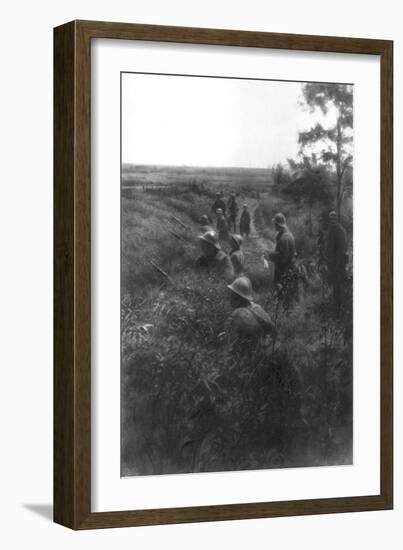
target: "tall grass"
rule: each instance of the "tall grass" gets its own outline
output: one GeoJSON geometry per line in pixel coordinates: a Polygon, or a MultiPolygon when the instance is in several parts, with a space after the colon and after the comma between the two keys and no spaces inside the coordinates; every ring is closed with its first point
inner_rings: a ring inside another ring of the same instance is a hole
{"type": "MultiPolygon", "coordinates": [[[[187,193],[156,196],[144,193],[140,197],[122,200],[122,306],[121,310],[122,344],[121,382],[122,424],[121,456],[122,475],[138,475],[304,466],[352,463],[352,314],[350,306],[337,319],[332,315],[329,290],[320,276],[311,280],[291,314],[285,311],[274,292],[271,276],[263,266],[260,247],[252,238],[245,251],[247,273],[252,280],[256,299],[270,314],[277,326],[278,336],[275,342],[268,337],[254,346],[231,348],[225,336],[225,321],[230,312],[229,292],[224,283],[213,275],[195,268],[194,259],[199,254],[196,238],[200,214],[209,211],[211,200],[208,195],[187,193]],[[167,222],[170,214],[181,220],[189,229],[167,222]],[[170,278],[165,277],[149,263],[151,258],[170,278]],[[172,227],[181,239],[167,232],[172,227]]],[[[278,210],[288,217],[290,228],[297,237],[297,247],[308,260],[315,251],[314,240],[303,232],[303,214],[298,205],[291,206],[280,200],[262,196],[254,221],[264,239],[273,240],[275,236],[270,220],[278,210]]],[[[351,293],[346,304],[352,305],[351,293]]]]}

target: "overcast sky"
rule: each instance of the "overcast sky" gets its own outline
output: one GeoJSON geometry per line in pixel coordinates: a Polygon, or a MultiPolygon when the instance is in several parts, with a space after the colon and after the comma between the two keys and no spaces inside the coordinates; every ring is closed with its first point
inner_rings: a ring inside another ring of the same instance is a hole
{"type": "Polygon", "coordinates": [[[267,167],[280,162],[285,162],[288,157],[295,158],[298,150],[297,138],[299,129],[311,127],[320,117],[303,111],[298,103],[301,93],[301,83],[276,81],[261,81],[183,76],[126,74],[122,74],[122,159],[123,163],[201,166],[267,167]]]}

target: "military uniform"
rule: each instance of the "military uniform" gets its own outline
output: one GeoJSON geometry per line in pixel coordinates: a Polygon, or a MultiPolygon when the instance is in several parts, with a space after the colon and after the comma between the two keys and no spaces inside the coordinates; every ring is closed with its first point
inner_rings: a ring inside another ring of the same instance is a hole
{"type": "Polygon", "coordinates": [[[200,228],[200,233],[203,234],[208,232],[215,231],[213,227],[210,225],[201,225],[200,228]]]}
{"type": "Polygon", "coordinates": [[[236,220],[238,211],[238,207],[235,196],[231,196],[228,203],[229,221],[229,225],[230,229],[234,232],[236,232],[236,220]]]}
{"type": "Polygon", "coordinates": [[[205,214],[201,216],[200,221],[200,232],[202,235],[208,232],[214,231],[214,229],[211,225],[211,222],[209,218],[209,217],[205,214]]]}
{"type": "Polygon", "coordinates": [[[242,251],[238,249],[234,250],[230,252],[230,257],[234,270],[235,276],[238,276],[242,274],[244,270],[245,260],[245,259],[244,255],[242,251]]]}
{"type": "Polygon", "coordinates": [[[245,258],[243,252],[241,248],[243,241],[242,236],[237,234],[233,234],[230,239],[230,243],[233,247],[229,254],[232,263],[234,268],[235,276],[238,277],[243,273],[244,269],[245,262],[245,258]]]}
{"type": "Polygon", "coordinates": [[[244,209],[242,212],[240,219],[240,233],[243,237],[243,235],[249,236],[250,230],[250,226],[251,218],[250,213],[249,211],[244,209]]]}
{"type": "Polygon", "coordinates": [[[211,271],[215,273],[221,278],[228,282],[232,281],[234,277],[234,271],[232,263],[230,259],[226,253],[222,250],[218,249],[216,254],[214,257],[210,258],[205,255],[201,255],[196,261],[196,266],[198,267],[207,268],[211,271]]]}
{"type": "Polygon", "coordinates": [[[234,310],[226,320],[225,331],[231,343],[242,341],[255,341],[269,334],[274,336],[276,331],[275,326],[267,312],[258,304],[251,302],[247,307],[239,307],[234,310]]]}
{"type": "Polygon", "coordinates": [[[225,215],[219,215],[217,219],[216,227],[217,227],[218,236],[220,241],[228,241],[229,237],[229,233],[227,221],[224,216],[225,215]]]}
{"type": "Polygon", "coordinates": [[[224,200],[221,198],[217,198],[213,204],[212,207],[212,211],[216,214],[218,209],[222,209],[224,216],[226,211],[226,206],[224,200]]]}
{"type": "Polygon", "coordinates": [[[290,311],[293,307],[295,302],[298,301],[298,283],[300,276],[295,260],[296,256],[296,250],[294,237],[287,227],[285,217],[281,212],[274,216],[273,221],[278,231],[276,238],[276,246],[275,251],[269,254],[269,260],[275,263],[274,278],[274,283],[277,285],[278,295],[281,300],[286,311],[290,311]]]}
{"type": "Polygon", "coordinates": [[[269,255],[269,259],[275,264],[274,280],[275,284],[280,284],[285,275],[293,268],[296,254],[296,250],[294,237],[286,226],[278,231],[276,239],[276,247],[275,251],[269,255]]]}

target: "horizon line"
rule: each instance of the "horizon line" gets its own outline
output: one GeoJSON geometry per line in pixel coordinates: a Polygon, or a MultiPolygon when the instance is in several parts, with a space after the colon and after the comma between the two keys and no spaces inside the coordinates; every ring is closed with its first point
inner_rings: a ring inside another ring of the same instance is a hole
{"type": "MultiPolygon", "coordinates": [[[[272,170],[273,166],[260,167],[256,166],[245,166],[223,165],[200,165],[174,164],[152,163],[146,163],[124,162],[122,161],[121,165],[124,166],[152,167],[177,168],[189,168],[212,169],[233,169],[256,170],[272,170]]],[[[278,162],[274,164],[279,164],[278,162]]]]}

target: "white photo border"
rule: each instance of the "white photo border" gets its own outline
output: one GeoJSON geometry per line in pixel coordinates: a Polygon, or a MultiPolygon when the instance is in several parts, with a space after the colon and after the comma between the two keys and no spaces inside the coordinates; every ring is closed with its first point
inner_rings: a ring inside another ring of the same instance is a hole
{"type": "Polygon", "coordinates": [[[380,493],[380,159],[380,60],[379,56],[232,47],[174,44],[103,39],[93,39],[91,51],[91,175],[92,216],[91,223],[92,308],[91,365],[91,406],[92,428],[91,455],[91,512],[307,499],[371,495],[380,493]],[[125,71],[207,75],[302,81],[350,82],[354,84],[354,417],[354,466],[341,466],[135,477],[120,478],[120,140],[120,73],[125,71]]]}

